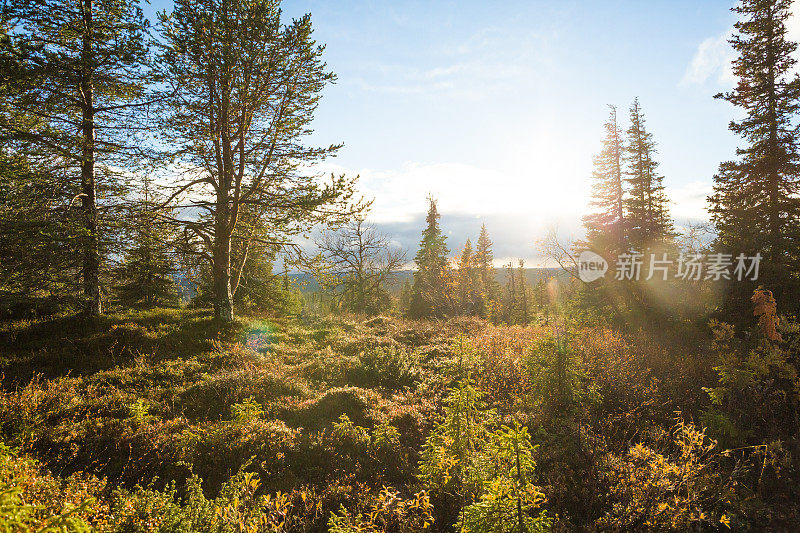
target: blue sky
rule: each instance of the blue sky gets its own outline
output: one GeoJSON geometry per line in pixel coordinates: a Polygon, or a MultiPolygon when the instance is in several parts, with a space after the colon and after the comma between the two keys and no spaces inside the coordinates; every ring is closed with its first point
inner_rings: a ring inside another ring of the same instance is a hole
{"type": "MultiPolygon", "coordinates": [[[[676,220],[705,218],[704,200],[719,162],[732,157],[738,140],[726,130],[735,108],[711,97],[733,85],[727,65],[732,55],[725,41],[735,19],[729,1],[560,1],[490,2],[466,1],[413,2],[288,0],[283,6],[287,18],[311,12],[317,40],[327,46],[325,59],[339,80],[326,91],[316,118],[313,143],[345,142],[345,147],[322,170],[361,175],[360,190],[375,201],[371,219],[414,253],[422,226],[427,193],[436,195],[454,251],[486,221],[498,258],[523,257],[537,263],[535,241],[556,225],[562,234],[577,236],[589,189],[592,155],[599,150],[609,104],[616,104],[624,126],[632,99],[638,96],[658,146],[658,158],[676,220]]],[[[155,3],[158,10],[169,3],[155,3]]]]}

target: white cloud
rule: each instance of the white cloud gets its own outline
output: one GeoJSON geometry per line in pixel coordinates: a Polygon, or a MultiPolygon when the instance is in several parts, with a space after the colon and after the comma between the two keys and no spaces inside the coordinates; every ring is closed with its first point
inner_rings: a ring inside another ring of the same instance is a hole
{"type": "Polygon", "coordinates": [[[551,47],[552,36],[540,34],[532,31],[510,32],[499,28],[489,27],[478,31],[462,42],[432,50],[428,58],[434,63],[424,68],[401,63],[367,62],[359,65],[360,75],[349,76],[343,83],[361,91],[383,93],[391,95],[429,95],[470,100],[476,100],[520,90],[525,84],[520,80],[531,80],[542,75],[553,62],[551,47]]]}
{"type": "Polygon", "coordinates": [[[735,82],[731,62],[736,57],[728,41],[733,33],[731,29],[718,36],[708,38],[700,43],[681,81],[681,85],[702,85],[710,79],[719,84],[729,86],[735,82]]]}
{"type": "Polygon", "coordinates": [[[707,197],[713,193],[713,187],[710,182],[696,181],[666,191],[671,200],[671,204],[670,208],[673,218],[677,220],[708,220],[709,216],[707,209],[707,197]]]}
{"type": "MultiPolygon", "coordinates": [[[[736,56],[734,51],[728,41],[734,33],[734,28],[730,28],[718,36],[707,38],[700,43],[686,70],[680,84],[684,86],[689,85],[702,85],[711,80],[720,85],[729,87],[735,85],[735,79],[731,63],[736,56]]],[[[800,2],[794,2],[791,7],[791,13],[786,22],[787,38],[795,42],[800,42],[800,2]]],[[[800,51],[795,53],[796,58],[800,60],[800,51]]],[[[795,70],[800,71],[800,66],[795,70]]]]}
{"type": "Polygon", "coordinates": [[[359,190],[367,198],[375,198],[370,218],[377,222],[407,221],[426,210],[425,198],[430,194],[439,199],[440,209],[443,213],[469,214],[477,217],[501,214],[521,216],[537,226],[559,220],[579,218],[585,204],[585,182],[581,179],[556,179],[543,165],[524,167],[514,170],[482,168],[468,164],[447,162],[423,163],[410,161],[395,169],[349,169],[333,164],[326,164],[319,169],[327,173],[360,175],[359,190]]]}

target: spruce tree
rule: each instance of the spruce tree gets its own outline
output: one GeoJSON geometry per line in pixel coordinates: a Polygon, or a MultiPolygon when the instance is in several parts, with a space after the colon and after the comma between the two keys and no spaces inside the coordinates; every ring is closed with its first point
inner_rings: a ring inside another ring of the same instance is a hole
{"type": "Polygon", "coordinates": [[[481,228],[474,255],[474,260],[478,274],[479,289],[481,296],[479,303],[478,312],[480,316],[487,317],[489,309],[491,308],[491,302],[497,299],[499,294],[499,285],[496,279],[493,261],[492,242],[489,237],[484,223],[481,228]]]}
{"type": "Polygon", "coordinates": [[[800,301],[797,296],[798,283],[796,266],[800,260],[800,171],[798,159],[797,120],[800,90],[800,77],[794,72],[796,60],[793,56],[798,44],[787,40],[786,22],[790,15],[791,0],[744,0],[732,10],[740,17],[735,26],[737,33],[729,40],[738,56],[733,63],[733,69],[738,81],[736,87],[729,92],[716,95],[744,111],[744,118],[730,122],[730,130],[744,138],[745,146],[736,150],[736,160],[722,162],[714,179],[714,193],[709,199],[712,218],[718,232],[717,246],[721,253],[750,256],[761,253],[760,279],[752,283],[738,282],[732,284],[728,305],[744,309],[755,284],[762,284],[773,292],[779,305],[787,305],[796,310],[800,301]]]}
{"type": "Polygon", "coordinates": [[[141,198],[135,203],[129,218],[131,225],[130,234],[132,245],[125,255],[122,264],[117,268],[116,273],[119,280],[118,293],[120,302],[126,306],[150,308],[159,305],[174,305],[178,301],[177,288],[174,277],[176,270],[175,262],[171,254],[171,242],[174,238],[172,228],[161,220],[159,214],[160,203],[155,199],[149,179],[144,179],[141,198]]]}
{"type": "Polygon", "coordinates": [[[606,132],[601,152],[593,158],[594,169],[592,175],[593,182],[592,197],[589,205],[593,212],[582,219],[587,232],[587,247],[600,253],[607,252],[613,255],[618,255],[626,250],[626,239],[623,197],[624,193],[622,167],[623,146],[622,133],[618,125],[616,107],[611,105],[609,118],[604,127],[606,132]]]}
{"type": "Polygon", "coordinates": [[[442,233],[439,222],[440,216],[435,198],[428,197],[429,207],[426,219],[427,225],[423,231],[419,249],[415,257],[415,262],[419,270],[415,271],[411,302],[409,308],[409,315],[416,318],[423,317],[440,317],[446,315],[447,291],[448,250],[446,244],[446,238],[442,233]]]}
{"type": "Polygon", "coordinates": [[[457,262],[457,271],[455,277],[455,287],[456,291],[458,312],[464,315],[474,315],[478,313],[479,309],[480,298],[478,270],[473,253],[471,241],[468,238],[457,262]]]}
{"type": "Polygon", "coordinates": [[[651,246],[662,243],[672,235],[672,223],[668,210],[668,203],[663,184],[663,176],[658,174],[658,164],[655,160],[656,146],[651,133],[647,132],[644,117],[637,97],[630,108],[630,125],[627,131],[627,142],[625,146],[625,160],[627,164],[627,173],[628,193],[624,202],[624,207],[627,213],[627,225],[630,244],[635,250],[642,251],[651,246]]]}

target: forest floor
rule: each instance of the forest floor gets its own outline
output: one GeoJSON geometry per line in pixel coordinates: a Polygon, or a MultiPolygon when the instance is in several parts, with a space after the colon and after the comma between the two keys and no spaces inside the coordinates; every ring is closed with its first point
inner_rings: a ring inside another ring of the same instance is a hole
{"type": "Polygon", "coordinates": [[[643,334],[621,337],[601,327],[497,326],[475,318],[417,321],[389,317],[293,319],[246,318],[223,327],[204,310],[157,309],[150,311],[108,316],[92,322],[75,316],[0,324],[0,439],[8,448],[0,448],[0,498],[4,485],[21,487],[26,502],[35,504],[36,521],[85,502],[75,513],[102,531],[166,531],[200,518],[187,518],[186,506],[196,501],[213,506],[218,518],[235,491],[253,499],[267,494],[284,521],[291,506],[293,531],[325,531],[331,514],[342,507],[364,511],[384,487],[393,487],[407,497],[419,489],[419,460],[427,436],[440,417],[447,391],[468,375],[502,423],[518,422],[530,428],[536,448],[537,482],[547,498],[546,507],[564,529],[592,524],[609,512],[608,490],[611,478],[598,467],[611,454],[623,454],[632,441],[665,439],[679,418],[693,419],[708,401],[702,388],[713,374],[702,337],[684,339],[688,353],[673,345],[670,350],[643,334]],[[552,359],[552,340],[557,337],[569,341],[568,359],[559,363],[552,359]],[[569,406],[553,406],[553,387],[562,387],[569,386],[569,406]]]}

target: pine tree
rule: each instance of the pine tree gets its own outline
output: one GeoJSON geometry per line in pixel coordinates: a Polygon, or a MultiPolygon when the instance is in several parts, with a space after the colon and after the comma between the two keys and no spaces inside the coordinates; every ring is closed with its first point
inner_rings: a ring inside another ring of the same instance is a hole
{"type": "MultiPolygon", "coordinates": [[[[760,253],[763,258],[758,283],[773,291],[779,304],[797,309],[798,280],[796,270],[800,255],[800,166],[798,159],[797,117],[799,109],[800,77],[794,72],[796,61],[793,55],[798,45],[786,39],[786,23],[791,11],[791,0],[744,0],[733,9],[740,19],[735,25],[737,33],[729,40],[738,56],[733,63],[733,70],[739,81],[733,91],[716,95],[745,111],[743,119],[731,121],[729,129],[746,140],[746,146],[737,150],[738,159],[722,163],[714,180],[714,193],[710,198],[712,219],[718,231],[718,248],[722,253],[750,256],[760,253]]],[[[746,308],[755,283],[738,282],[733,284],[728,303],[742,309],[746,308]]]]}
{"type": "Polygon", "coordinates": [[[38,151],[38,160],[52,162],[53,168],[66,169],[65,179],[78,185],[79,193],[76,198],[82,212],[82,228],[80,248],[84,297],[88,314],[95,316],[102,312],[100,280],[103,255],[103,211],[109,209],[111,192],[122,180],[110,170],[122,159],[129,161],[138,151],[134,124],[142,121],[131,119],[131,113],[136,113],[143,101],[148,58],[146,45],[148,24],[136,0],[22,0],[5,4],[3,14],[15,29],[11,36],[24,53],[20,68],[14,70],[12,104],[18,114],[0,116],[0,129],[17,143],[38,151]],[[18,118],[33,115],[39,119],[33,122],[18,118]]]}
{"type": "Polygon", "coordinates": [[[305,144],[324,88],[335,80],[322,58],[324,48],[314,40],[310,14],[283,23],[279,1],[268,0],[252,2],[236,0],[175,0],[172,14],[160,13],[162,37],[158,42],[160,73],[164,90],[161,142],[189,171],[183,173],[174,185],[173,198],[184,198],[185,209],[176,216],[202,255],[209,260],[213,279],[213,304],[216,317],[228,323],[234,319],[233,299],[237,290],[238,272],[245,270],[249,247],[256,245],[290,247],[292,238],[317,224],[342,223],[361,211],[363,205],[353,205],[354,180],[339,176],[324,184],[305,166],[335,153],[341,145],[318,147],[305,144]],[[241,264],[235,264],[233,255],[238,246],[241,264]]]}
{"type": "Polygon", "coordinates": [[[415,257],[415,262],[419,270],[415,271],[411,302],[409,308],[409,315],[416,318],[423,317],[440,317],[446,314],[448,292],[447,281],[448,259],[448,250],[446,244],[446,237],[442,234],[439,222],[440,216],[435,198],[428,197],[429,207],[426,219],[427,225],[423,231],[419,249],[415,257]]]}
{"type": "Polygon", "coordinates": [[[493,261],[492,242],[489,237],[485,224],[482,224],[474,256],[474,260],[478,274],[479,289],[481,296],[479,303],[478,312],[480,316],[487,317],[492,302],[497,300],[499,293],[499,285],[496,279],[493,261]]]}
{"type": "Polygon", "coordinates": [[[607,252],[614,256],[626,250],[625,218],[623,204],[623,193],[624,195],[622,168],[623,145],[622,134],[617,122],[616,106],[610,106],[610,116],[604,127],[606,132],[601,152],[594,157],[592,199],[589,205],[595,211],[582,219],[587,232],[587,247],[602,253],[607,252]]]}
{"type": "Polygon", "coordinates": [[[672,235],[672,223],[668,210],[668,201],[664,190],[663,179],[657,172],[658,163],[653,159],[657,149],[651,133],[646,131],[644,118],[637,97],[630,108],[630,125],[627,131],[627,143],[625,147],[625,160],[627,164],[627,172],[628,194],[624,202],[624,207],[627,213],[627,225],[630,244],[635,250],[642,251],[651,246],[662,243],[672,235]]]}

